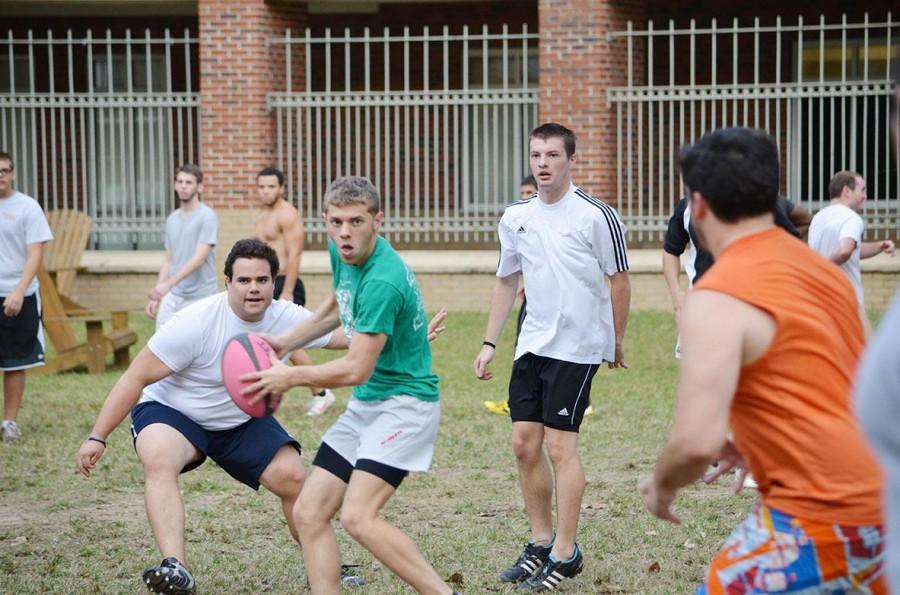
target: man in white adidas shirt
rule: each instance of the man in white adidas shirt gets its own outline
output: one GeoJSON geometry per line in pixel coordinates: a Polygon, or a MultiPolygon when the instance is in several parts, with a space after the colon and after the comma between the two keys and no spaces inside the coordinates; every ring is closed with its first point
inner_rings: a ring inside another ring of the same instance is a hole
{"type": "Polygon", "coordinates": [[[537,127],[530,135],[530,165],[540,191],[536,197],[511,204],[499,223],[501,253],[483,346],[474,363],[476,377],[486,381],[493,377],[487,368],[515,299],[519,272],[529,299],[528,310],[519,335],[509,389],[513,449],[517,460],[520,483],[531,526],[531,539],[517,560],[499,576],[503,582],[524,582],[520,587],[540,592],[555,589],[561,581],[581,573],[584,559],[575,542],[585,479],[577,448],[578,431],[589,399],[592,378],[604,360],[612,368],[625,367],[623,344],[630,302],[630,287],[624,227],[614,209],[571,184],[571,168],[575,162],[575,134],[559,124],[549,123],[537,127]],[[556,485],[557,525],[554,535],[551,508],[554,480],[556,485]],[[545,440],[553,471],[541,451],[545,440]],[[605,287],[604,274],[610,279],[610,288],[605,287]]]}
{"type": "Polygon", "coordinates": [[[860,267],[860,260],[870,258],[884,251],[892,256],[896,253],[894,243],[890,240],[863,242],[862,238],[865,228],[865,223],[859,214],[867,197],[865,180],[860,174],[852,171],[840,171],[834,175],[829,185],[830,204],[815,215],[810,225],[808,240],[810,247],[841,267],[850,279],[855,289],[860,306],[864,306],[864,299],[860,267]]]}

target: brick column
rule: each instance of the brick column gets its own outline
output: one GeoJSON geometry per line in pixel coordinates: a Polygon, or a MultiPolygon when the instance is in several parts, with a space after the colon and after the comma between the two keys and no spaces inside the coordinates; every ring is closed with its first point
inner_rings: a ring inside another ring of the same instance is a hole
{"type": "MultiPolygon", "coordinates": [[[[644,13],[643,2],[639,0],[539,0],[539,28],[540,98],[539,117],[541,122],[555,121],[574,130],[579,138],[574,181],[591,193],[615,205],[619,199],[616,195],[615,169],[616,165],[616,110],[607,106],[606,97],[608,87],[625,85],[627,80],[627,46],[625,40],[607,41],[607,32],[625,29],[629,19],[640,29],[644,13]]],[[[643,52],[634,52],[634,68],[639,69],[643,61],[643,52]]]]}
{"type": "Polygon", "coordinates": [[[202,141],[201,164],[206,178],[204,197],[222,215],[223,210],[249,208],[255,173],[263,167],[273,164],[276,142],[274,117],[266,107],[267,92],[282,90],[285,73],[283,49],[267,47],[266,38],[283,35],[286,28],[300,29],[306,26],[306,4],[271,4],[262,0],[198,0],[200,52],[201,136],[202,141]]]}

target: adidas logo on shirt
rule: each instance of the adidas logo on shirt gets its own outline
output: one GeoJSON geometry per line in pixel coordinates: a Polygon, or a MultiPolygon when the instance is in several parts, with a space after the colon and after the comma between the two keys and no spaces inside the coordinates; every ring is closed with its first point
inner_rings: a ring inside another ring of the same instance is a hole
{"type": "Polygon", "coordinates": [[[526,233],[526,228],[525,230],[524,226],[520,226],[517,231],[518,234],[522,234],[526,233]]]}
{"type": "Polygon", "coordinates": [[[564,416],[568,416],[569,415],[569,411],[568,413],[567,408],[564,408],[559,411],[558,410],[558,415],[564,416]]]}

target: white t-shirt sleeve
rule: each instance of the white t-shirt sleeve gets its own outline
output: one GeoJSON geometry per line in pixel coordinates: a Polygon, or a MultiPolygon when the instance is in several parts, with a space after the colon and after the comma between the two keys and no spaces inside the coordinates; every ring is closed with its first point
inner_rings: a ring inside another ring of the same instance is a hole
{"type": "Polygon", "coordinates": [[[849,238],[854,240],[858,246],[861,243],[862,235],[864,231],[864,223],[861,217],[854,213],[853,216],[847,218],[847,219],[841,226],[839,234],[839,239],[849,238]]]}
{"type": "Polygon", "coordinates": [[[616,273],[628,271],[629,267],[625,239],[626,228],[615,212],[610,209],[603,211],[594,218],[592,228],[592,251],[600,264],[601,268],[606,275],[610,276],[616,273]]]}
{"type": "Polygon", "coordinates": [[[25,211],[25,228],[26,244],[42,243],[52,240],[53,236],[46,218],[43,211],[36,202],[32,201],[34,204],[25,211]]]}
{"type": "Polygon", "coordinates": [[[500,254],[496,276],[501,278],[510,276],[521,271],[521,263],[519,255],[516,249],[516,235],[505,215],[500,221],[498,225],[498,233],[500,241],[500,254]]]}
{"type": "Polygon", "coordinates": [[[212,209],[204,209],[204,215],[198,238],[198,244],[217,245],[218,225],[218,219],[215,213],[212,209]]]}
{"type": "Polygon", "coordinates": [[[196,324],[184,323],[179,323],[178,319],[183,312],[177,314],[159,329],[155,333],[148,342],[147,346],[154,355],[173,372],[179,372],[187,368],[197,357],[204,342],[202,329],[196,324]]]}

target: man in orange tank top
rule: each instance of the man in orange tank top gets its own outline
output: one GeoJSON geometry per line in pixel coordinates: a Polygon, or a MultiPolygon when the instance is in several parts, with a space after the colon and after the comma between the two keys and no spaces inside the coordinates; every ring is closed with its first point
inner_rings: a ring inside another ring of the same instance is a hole
{"type": "Polygon", "coordinates": [[[718,458],[720,465],[709,481],[737,466],[750,470],[758,481],[761,500],[749,517],[736,528],[712,562],[697,593],[847,592],[885,594],[880,472],[864,442],[851,408],[851,382],[865,339],[852,285],[839,270],[800,241],[774,226],[773,215],[779,184],[778,150],[763,132],[740,128],[717,130],[681,152],[681,169],[690,196],[693,221],[701,243],[714,255],[715,264],[687,297],[681,317],[682,356],[675,421],[652,476],[641,481],[640,490],[647,509],[664,520],[680,522],[671,509],[678,491],[699,479],[709,464],[718,458]]]}

